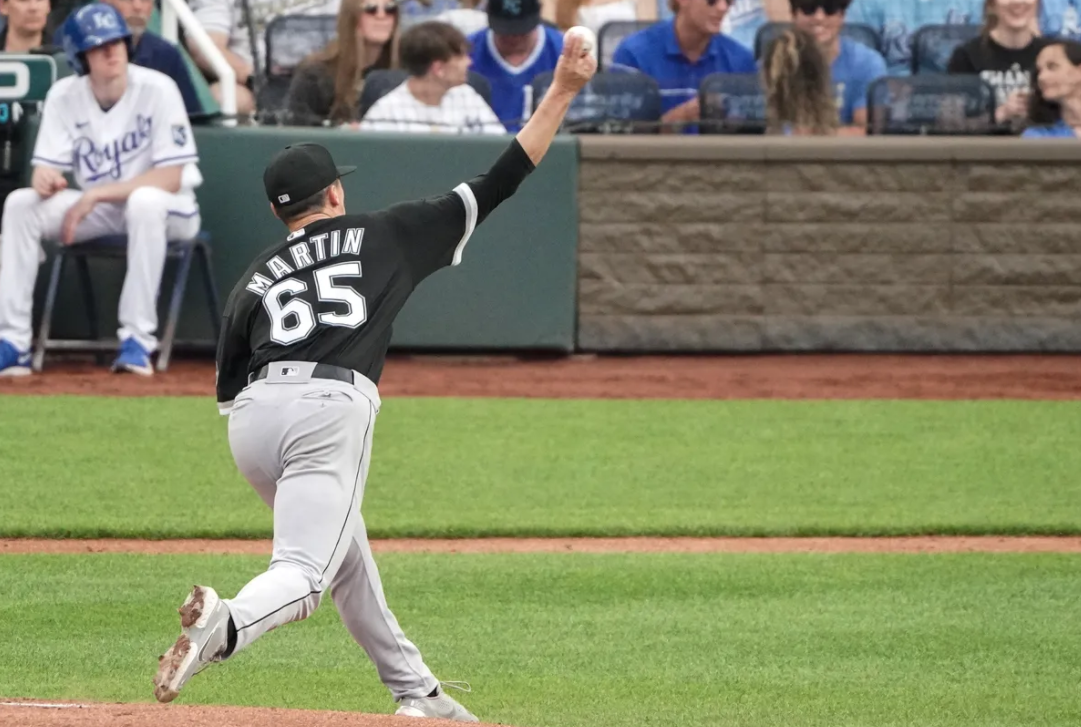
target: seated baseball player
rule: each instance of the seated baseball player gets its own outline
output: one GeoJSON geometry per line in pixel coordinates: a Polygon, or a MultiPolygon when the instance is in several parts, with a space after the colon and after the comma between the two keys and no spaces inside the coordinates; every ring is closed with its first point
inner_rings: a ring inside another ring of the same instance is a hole
{"type": "Polygon", "coordinates": [[[42,242],[49,239],[65,246],[112,234],[127,234],[127,268],[119,304],[119,351],[112,370],[151,376],[150,355],[157,349],[157,297],[169,240],[194,238],[202,224],[194,190],[202,181],[192,132],[177,83],[160,72],[130,64],[131,34],[120,12],[108,5],[93,2],[69,16],[62,29],[65,53],[76,74],[56,82],[47,93],[32,159],[31,186],[11,192],[4,205],[0,236],[0,375],[29,375],[33,294],[42,242]],[[77,188],[69,188],[64,172],[71,173],[77,188]]]}
{"type": "Polygon", "coordinates": [[[505,134],[506,130],[486,101],[467,81],[470,61],[468,40],[458,29],[447,23],[429,21],[417,24],[401,35],[399,50],[400,63],[410,74],[406,80],[373,104],[359,124],[361,130],[377,131],[466,134],[505,134]]]}

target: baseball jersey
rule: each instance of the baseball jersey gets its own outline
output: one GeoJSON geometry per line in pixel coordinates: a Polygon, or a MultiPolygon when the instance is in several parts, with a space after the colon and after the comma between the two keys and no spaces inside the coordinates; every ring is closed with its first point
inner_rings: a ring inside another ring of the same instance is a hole
{"type": "Polygon", "coordinates": [[[469,37],[472,47],[471,55],[472,65],[471,69],[487,78],[491,86],[492,107],[501,123],[511,132],[517,132],[532,112],[533,100],[531,82],[536,75],[554,70],[562,51],[563,41],[561,32],[543,24],[537,28],[540,37],[531,54],[522,65],[515,67],[507,63],[495,48],[491,30],[483,30],[469,37]]]}
{"type": "Polygon", "coordinates": [[[489,171],[441,195],[397,204],[376,212],[320,219],[285,236],[257,257],[240,279],[226,303],[222,335],[218,345],[216,389],[220,413],[227,415],[237,394],[248,384],[248,375],[275,361],[306,361],[353,369],[378,385],[392,335],[392,323],[415,288],[438,269],[459,264],[474,229],[505,199],[513,194],[535,165],[515,138],[489,171]]]}
{"type": "Polygon", "coordinates": [[[372,104],[359,126],[361,130],[373,131],[466,134],[502,134],[507,132],[487,102],[472,86],[463,83],[448,90],[437,107],[424,103],[413,96],[408,87],[408,82],[404,82],[372,104]]]}
{"type": "Polygon", "coordinates": [[[88,76],[71,76],[58,81],[47,93],[32,159],[32,165],[43,165],[72,173],[79,189],[87,189],[96,185],[130,180],[155,167],[184,165],[181,193],[194,196],[194,189],[202,183],[194,137],[185,106],[175,82],[163,73],[129,63],[127,89],[117,103],[105,112],[94,98],[88,76]]]}

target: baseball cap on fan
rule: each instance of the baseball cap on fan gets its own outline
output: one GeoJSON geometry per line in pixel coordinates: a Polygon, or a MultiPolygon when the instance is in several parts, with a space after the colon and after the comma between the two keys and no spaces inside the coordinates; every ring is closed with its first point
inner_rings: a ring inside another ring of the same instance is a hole
{"type": "Polygon", "coordinates": [[[269,200],[275,207],[282,207],[308,198],[329,186],[340,177],[355,171],[356,166],[336,166],[328,150],[319,144],[305,142],[287,146],[276,154],[267,165],[263,175],[265,190],[269,200]]]}
{"type": "Polygon", "coordinates": [[[502,35],[524,35],[535,29],[541,23],[541,9],[539,0],[488,0],[487,10],[489,26],[493,32],[502,35]]]}

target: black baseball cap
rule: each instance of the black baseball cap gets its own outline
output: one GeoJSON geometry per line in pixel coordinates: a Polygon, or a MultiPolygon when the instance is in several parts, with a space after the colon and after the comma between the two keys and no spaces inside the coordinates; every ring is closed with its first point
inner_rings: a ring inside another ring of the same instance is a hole
{"type": "Polygon", "coordinates": [[[488,0],[487,10],[489,26],[493,32],[503,35],[523,35],[529,33],[541,23],[541,9],[539,0],[488,0]]]}
{"type": "Polygon", "coordinates": [[[329,186],[340,177],[355,171],[356,166],[337,166],[328,150],[319,144],[308,142],[304,142],[287,146],[273,157],[264,171],[264,186],[269,200],[276,208],[306,199],[329,186]]]}

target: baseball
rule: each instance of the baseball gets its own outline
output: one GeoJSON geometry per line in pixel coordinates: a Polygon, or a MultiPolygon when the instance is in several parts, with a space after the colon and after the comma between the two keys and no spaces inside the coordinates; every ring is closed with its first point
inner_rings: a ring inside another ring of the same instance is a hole
{"type": "Polygon", "coordinates": [[[597,39],[595,33],[587,27],[583,26],[574,26],[567,30],[564,36],[565,43],[573,35],[579,35],[583,40],[583,48],[595,61],[597,58],[597,39]]]}

